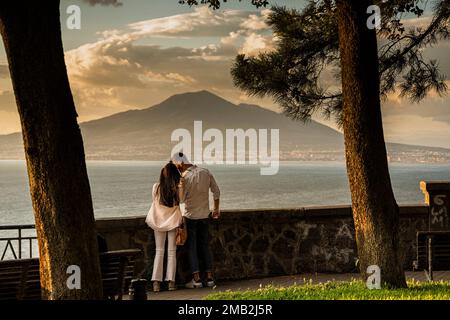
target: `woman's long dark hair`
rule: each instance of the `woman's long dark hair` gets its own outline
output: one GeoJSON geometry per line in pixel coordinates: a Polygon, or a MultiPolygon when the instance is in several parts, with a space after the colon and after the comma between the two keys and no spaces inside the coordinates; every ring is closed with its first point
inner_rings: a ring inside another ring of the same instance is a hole
{"type": "Polygon", "coordinates": [[[158,188],[157,189],[157,194],[159,194],[159,200],[161,204],[167,207],[173,207],[179,205],[178,185],[180,181],[181,176],[176,166],[171,162],[164,167],[161,171],[158,188]]]}

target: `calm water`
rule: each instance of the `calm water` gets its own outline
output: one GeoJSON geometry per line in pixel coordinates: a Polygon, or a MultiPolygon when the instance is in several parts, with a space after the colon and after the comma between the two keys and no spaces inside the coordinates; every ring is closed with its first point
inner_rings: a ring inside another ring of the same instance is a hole
{"type": "MultiPolygon", "coordinates": [[[[209,168],[214,174],[222,192],[222,209],[293,207],[324,205],[350,204],[350,197],[344,164],[333,162],[294,162],[282,164],[277,176],[261,176],[258,166],[210,166],[209,168]]],[[[151,186],[158,178],[161,164],[148,162],[89,162],[88,166],[96,217],[116,217],[145,215],[151,204],[151,186]]],[[[21,224],[34,223],[26,173],[25,163],[21,161],[0,161],[0,225],[21,224]]],[[[419,180],[450,180],[450,165],[416,165],[394,164],[390,168],[396,198],[399,203],[423,203],[423,196],[419,188],[419,180]]]]}

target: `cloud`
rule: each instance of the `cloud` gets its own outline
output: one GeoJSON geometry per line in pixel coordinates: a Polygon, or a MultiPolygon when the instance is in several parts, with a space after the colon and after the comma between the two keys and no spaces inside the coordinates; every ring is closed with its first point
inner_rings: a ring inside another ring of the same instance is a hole
{"type": "MultiPolygon", "coordinates": [[[[433,44],[433,46],[428,46],[423,48],[423,52],[424,58],[437,60],[439,62],[440,72],[448,79],[450,79],[450,61],[448,58],[448,52],[450,48],[450,40],[440,40],[438,44],[433,44]]],[[[420,30],[421,33],[431,24],[433,16],[429,15],[424,15],[426,16],[403,19],[402,22],[407,30],[420,30]]]]}
{"type": "MultiPolygon", "coordinates": [[[[122,30],[109,30],[99,33],[100,37],[96,42],[83,45],[66,53],[66,60],[71,84],[81,121],[97,118],[117,112],[151,106],[174,94],[205,89],[215,92],[235,102],[254,103],[278,110],[270,99],[250,98],[241,91],[233,86],[229,70],[237,53],[242,53],[254,55],[262,51],[271,51],[276,43],[272,34],[265,24],[264,18],[267,13],[259,13],[233,10],[223,11],[212,11],[205,7],[200,7],[189,13],[132,23],[122,30]],[[174,46],[160,45],[163,43],[178,43],[174,46]]],[[[392,95],[383,105],[386,135],[389,140],[414,144],[450,146],[445,140],[450,141],[450,121],[449,98],[431,94],[420,104],[412,104],[406,99],[401,99],[396,95],[392,95]]],[[[427,49],[426,54],[431,57],[438,56],[444,71],[448,69],[450,64],[446,64],[445,50],[440,47],[435,49],[427,49]]],[[[332,86],[335,82],[334,78],[324,78],[324,85],[332,86]]]]}
{"type": "Polygon", "coordinates": [[[0,127],[0,135],[13,133],[18,132],[21,130],[19,115],[17,111],[15,112],[9,112],[0,110],[0,120],[1,118],[0,127]]]}
{"type": "Polygon", "coordinates": [[[431,146],[450,148],[450,97],[447,95],[441,97],[432,91],[426,98],[419,103],[411,103],[408,99],[399,97],[398,93],[391,94],[386,101],[382,102],[383,124],[387,140],[395,142],[402,143],[431,146]]]}
{"type": "Polygon", "coordinates": [[[2,79],[9,78],[10,75],[8,66],[6,65],[0,65],[0,79],[2,79]]]}
{"type": "Polygon", "coordinates": [[[432,16],[428,15],[428,16],[417,17],[404,19],[401,21],[406,29],[417,29],[419,28],[423,30],[429,26],[432,21],[432,16]]]}
{"type": "Polygon", "coordinates": [[[430,117],[424,117],[412,114],[401,114],[403,115],[388,116],[384,118],[384,128],[386,139],[389,141],[393,141],[398,143],[402,143],[420,145],[450,148],[450,125],[439,121],[437,121],[430,117]]]}
{"type": "Polygon", "coordinates": [[[0,111],[11,112],[17,112],[17,110],[15,98],[14,93],[11,91],[0,91],[0,111]]]}
{"type": "Polygon", "coordinates": [[[240,27],[244,29],[252,30],[256,31],[261,30],[265,30],[269,28],[269,27],[266,22],[269,14],[272,11],[268,9],[262,11],[260,15],[252,14],[249,15],[247,19],[240,24],[240,27]]]}
{"type": "Polygon", "coordinates": [[[240,49],[240,53],[248,55],[256,55],[263,51],[270,51],[274,49],[274,44],[273,35],[265,36],[260,34],[254,33],[250,33],[246,38],[241,50],[240,49]]]}
{"type": "MultiPolygon", "coordinates": [[[[388,96],[390,97],[383,103],[383,114],[387,117],[392,116],[413,115],[430,119],[437,122],[442,122],[446,124],[450,124],[450,96],[447,94],[441,97],[437,93],[433,91],[428,94],[428,96],[419,103],[412,103],[406,98],[401,98],[398,91],[388,96]]],[[[447,81],[447,85],[450,89],[450,81],[447,81]]]]}
{"type": "Polygon", "coordinates": [[[141,107],[149,106],[175,93],[196,90],[214,86],[218,88],[233,87],[225,75],[229,73],[230,61],[219,58],[224,49],[217,47],[208,47],[192,49],[177,47],[165,48],[155,45],[141,46],[125,41],[115,42],[103,41],[67,53],[66,58],[70,80],[78,106],[85,109],[79,114],[86,114],[95,109],[96,113],[107,112],[114,112],[141,107]]]}
{"type": "Polygon", "coordinates": [[[103,6],[107,6],[111,5],[116,7],[124,5],[123,4],[123,3],[116,0],[82,0],[87,3],[88,3],[93,6],[97,5],[98,4],[103,6]]]}
{"type": "Polygon", "coordinates": [[[198,7],[191,13],[143,21],[131,24],[124,30],[108,30],[100,33],[100,38],[97,42],[83,45],[66,53],[66,62],[72,87],[81,118],[97,117],[114,112],[150,106],[175,93],[205,89],[228,95],[232,99],[239,103],[241,94],[233,85],[230,74],[230,68],[236,55],[242,51],[256,53],[260,50],[270,50],[272,37],[257,19],[264,20],[263,15],[235,10],[221,11],[212,11],[205,7],[198,7]],[[209,44],[190,47],[173,46],[165,47],[152,43],[157,38],[193,38],[202,36],[205,40],[194,43],[209,42],[209,44]]]}
{"type": "Polygon", "coordinates": [[[128,25],[134,31],[134,35],[141,37],[145,36],[158,37],[194,38],[203,37],[223,37],[228,35],[229,33],[240,29],[245,30],[267,30],[270,28],[265,24],[262,14],[256,14],[250,11],[234,10],[227,10],[219,12],[212,10],[205,6],[196,8],[193,13],[182,14],[160,18],[142,21],[128,25]]]}

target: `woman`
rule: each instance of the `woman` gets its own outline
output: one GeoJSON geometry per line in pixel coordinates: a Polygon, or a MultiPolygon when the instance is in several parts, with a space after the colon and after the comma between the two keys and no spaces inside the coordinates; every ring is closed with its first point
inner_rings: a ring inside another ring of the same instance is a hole
{"type": "Polygon", "coordinates": [[[176,229],[182,222],[182,216],[179,205],[182,197],[181,178],[179,171],[171,161],[161,171],[159,182],[154,185],[152,193],[153,201],[151,208],[147,216],[146,222],[154,231],[155,236],[156,252],[154,262],[152,279],[154,292],[160,292],[160,284],[163,280],[163,266],[166,238],[168,238],[168,256],[166,276],[165,280],[169,282],[168,287],[170,291],[176,290],[175,278],[176,274],[176,229]]]}

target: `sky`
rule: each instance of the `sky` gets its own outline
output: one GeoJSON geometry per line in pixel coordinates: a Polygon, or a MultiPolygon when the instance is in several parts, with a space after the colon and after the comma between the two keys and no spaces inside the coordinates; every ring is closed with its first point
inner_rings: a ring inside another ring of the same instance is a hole
{"type": "MultiPolygon", "coordinates": [[[[119,112],[150,107],[175,94],[206,89],[236,103],[253,103],[277,112],[281,109],[269,98],[252,98],[233,86],[229,70],[236,55],[242,53],[249,55],[272,50],[275,45],[271,29],[264,23],[269,9],[257,9],[250,5],[250,1],[229,1],[219,10],[213,11],[205,6],[191,7],[178,4],[178,0],[105,0],[114,4],[120,1],[119,5],[102,6],[89,4],[98,0],[61,0],[61,21],[67,68],[80,122],[96,119],[119,112]],[[81,30],[69,30],[66,26],[67,8],[74,4],[81,7],[81,30]]],[[[432,93],[418,105],[393,94],[382,105],[385,134],[388,141],[450,148],[450,95],[440,97],[432,93]]],[[[20,131],[20,125],[3,47],[0,43],[0,135],[20,131]]],[[[426,55],[438,60],[443,72],[450,76],[450,43],[441,43],[435,48],[426,50],[426,55]]],[[[301,9],[305,1],[294,0],[276,0],[269,3],[301,9]]],[[[315,119],[334,127],[333,123],[316,117],[315,119]]],[[[415,24],[422,21],[411,21],[415,24]]]]}

